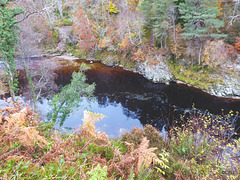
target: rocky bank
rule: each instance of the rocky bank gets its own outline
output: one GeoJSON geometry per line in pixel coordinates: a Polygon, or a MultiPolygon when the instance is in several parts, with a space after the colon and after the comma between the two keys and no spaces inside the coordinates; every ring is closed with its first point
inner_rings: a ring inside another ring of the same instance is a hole
{"type": "MultiPolygon", "coordinates": [[[[238,58],[233,62],[230,61],[222,67],[223,71],[221,74],[212,74],[212,77],[217,77],[221,79],[221,83],[213,83],[211,87],[207,90],[203,90],[206,92],[219,97],[236,98],[240,98],[240,55],[238,55],[238,58]]],[[[134,71],[139,73],[143,75],[144,77],[157,83],[165,83],[167,84],[172,81],[179,82],[174,76],[169,67],[165,57],[158,55],[152,55],[155,57],[152,57],[156,63],[152,63],[151,61],[139,62],[136,63],[136,67],[132,68],[126,68],[128,70],[134,71]]],[[[66,45],[68,41],[74,44],[76,43],[76,40],[70,31],[72,30],[71,26],[62,26],[58,28],[59,40],[56,50],[62,52],[66,52],[66,45]]],[[[120,61],[118,56],[107,53],[107,55],[101,61],[105,64],[111,66],[120,66],[125,68],[120,61]]],[[[70,56],[65,56],[64,59],[73,58],[70,56]]],[[[88,57],[92,60],[94,58],[88,57]]],[[[180,82],[183,83],[185,82],[180,82]]]]}
{"type": "MultiPolygon", "coordinates": [[[[212,77],[217,76],[221,77],[222,82],[220,83],[213,84],[209,89],[210,90],[203,90],[206,92],[212,95],[220,97],[231,98],[240,98],[240,57],[237,62],[237,63],[231,65],[231,68],[230,66],[226,67],[224,67],[226,72],[222,74],[213,74],[212,77]]],[[[143,62],[137,62],[137,67],[133,69],[128,69],[126,70],[131,70],[137,72],[141,74],[146,78],[156,83],[164,83],[168,84],[172,81],[179,83],[184,83],[177,80],[174,76],[171,70],[168,65],[165,61],[161,61],[161,57],[156,57],[160,59],[157,64],[153,64],[147,61],[143,62]]],[[[60,58],[72,60],[73,56],[72,56],[68,54],[63,55],[65,56],[60,56],[60,58]]],[[[120,66],[122,65],[114,63],[114,66],[118,65],[120,66]]],[[[112,64],[108,64],[106,65],[112,66],[112,64]]]]}

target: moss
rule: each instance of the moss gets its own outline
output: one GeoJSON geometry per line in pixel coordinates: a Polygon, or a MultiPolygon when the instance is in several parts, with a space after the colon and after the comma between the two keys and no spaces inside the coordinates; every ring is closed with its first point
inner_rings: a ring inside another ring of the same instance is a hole
{"type": "Polygon", "coordinates": [[[71,26],[73,23],[71,20],[67,19],[63,21],[62,25],[69,26],[71,26]]]}
{"type": "Polygon", "coordinates": [[[130,55],[122,54],[121,52],[115,51],[101,50],[103,51],[98,51],[94,54],[94,58],[99,61],[102,61],[103,64],[115,66],[121,65],[123,68],[128,69],[136,69],[137,67],[136,63],[135,62],[131,60],[130,56],[132,55],[128,54],[130,55]]]}
{"type": "Polygon", "coordinates": [[[121,58],[121,54],[119,52],[115,51],[101,50],[103,51],[99,51],[95,53],[93,57],[97,60],[102,61],[102,63],[106,64],[107,65],[113,65],[111,66],[118,65],[119,63],[121,58]]]}
{"type": "Polygon", "coordinates": [[[83,50],[78,49],[74,49],[74,50],[70,52],[75,56],[80,57],[84,59],[88,58],[87,57],[87,53],[83,50]]]}
{"type": "Polygon", "coordinates": [[[64,19],[60,19],[54,24],[57,26],[71,26],[73,23],[74,22],[70,19],[66,18],[64,19]]]}
{"type": "Polygon", "coordinates": [[[101,61],[103,56],[103,51],[98,51],[93,55],[96,60],[101,61]]]}
{"type": "Polygon", "coordinates": [[[52,34],[53,40],[56,45],[59,41],[59,35],[58,30],[54,29],[53,28],[52,34]]]}
{"type": "Polygon", "coordinates": [[[150,40],[151,38],[151,32],[152,32],[150,28],[145,28],[145,36],[146,40],[150,40]]]}
{"type": "Polygon", "coordinates": [[[211,77],[211,75],[218,74],[218,71],[207,67],[199,66],[196,65],[192,67],[190,66],[186,66],[180,65],[176,63],[170,63],[170,68],[172,71],[172,72],[176,79],[184,82],[191,85],[196,86],[204,90],[209,90],[209,87],[213,86],[213,85],[218,83],[220,84],[222,83],[221,76],[217,77],[219,78],[214,77],[216,78],[211,77]]]}
{"type": "Polygon", "coordinates": [[[127,69],[133,69],[137,67],[136,63],[132,61],[126,60],[122,60],[124,61],[121,61],[122,66],[127,69]]]}
{"type": "Polygon", "coordinates": [[[76,43],[75,45],[71,43],[68,41],[66,45],[66,52],[69,53],[70,53],[75,56],[80,57],[84,59],[88,58],[87,57],[87,51],[85,50],[79,49],[79,48],[76,43]]]}

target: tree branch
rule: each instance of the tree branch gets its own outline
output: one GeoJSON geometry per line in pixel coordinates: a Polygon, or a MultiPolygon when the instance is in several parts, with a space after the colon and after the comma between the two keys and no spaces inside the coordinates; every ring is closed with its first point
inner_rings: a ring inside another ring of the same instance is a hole
{"type": "Polygon", "coordinates": [[[30,16],[34,14],[37,14],[43,12],[45,10],[40,10],[42,11],[35,11],[27,14],[27,16],[26,14],[24,18],[16,22],[16,24],[21,22],[28,18],[30,16]]]}

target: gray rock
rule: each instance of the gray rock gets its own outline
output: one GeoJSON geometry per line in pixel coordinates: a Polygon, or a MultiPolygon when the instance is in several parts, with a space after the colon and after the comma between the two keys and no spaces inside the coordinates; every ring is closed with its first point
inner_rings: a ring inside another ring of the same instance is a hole
{"type": "Polygon", "coordinates": [[[166,63],[162,61],[160,62],[156,65],[149,65],[148,62],[147,60],[146,62],[138,64],[138,72],[142,74],[142,75],[148,79],[154,81],[152,82],[167,83],[173,80],[174,79],[172,74],[166,63]]]}
{"type": "MultiPolygon", "coordinates": [[[[153,82],[164,83],[168,83],[175,80],[173,75],[172,75],[171,71],[168,67],[167,63],[163,61],[161,61],[156,65],[149,64],[147,60],[143,63],[138,63],[138,70],[136,70],[146,78],[153,81],[153,82]]],[[[238,74],[225,75],[222,77],[223,83],[219,84],[220,83],[214,84],[212,85],[207,92],[208,93],[219,97],[236,98],[240,98],[240,73],[236,73],[238,74]]],[[[210,78],[219,78],[219,74],[214,74],[210,76],[212,77],[210,78]]]]}
{"type": "Polygon", "coordinates": [[[238,76],[229,75],[225,75],[224,79],[223,80],[223,84],[214,84],[213,86],[209,88],[209,93],[213,95],[215,95],[219,97],[229,97],[240,98],[240,77],[238,76]]]}
{"type": "Polygon", "coordinates": [[[59,43],[57,45],[56,50],[62,52],[66,50],[66,48],[67,40],[71,41],[73,45],[74,44],[77,43],[74,41],[76,41],[71,33],[70,33],[72,29],[72,26],[60,26],[58,29],[59,39],[59,43]]]}

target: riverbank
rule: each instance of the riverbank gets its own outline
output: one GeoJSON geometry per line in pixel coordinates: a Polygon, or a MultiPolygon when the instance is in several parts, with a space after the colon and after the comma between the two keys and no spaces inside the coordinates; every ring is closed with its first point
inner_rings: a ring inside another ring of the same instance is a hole
{"type": "MultiPolygon", "coordinates": [[[[184,84],[191,87],[199,88],[205,92],[218,97],[237,99],[240,99],[240,61],[232,64],[224,67],[224,72],[219,70],[215,71],[200,69],[196,71],[194,70],[185,69],[185,67],[180,65],[175,68],[173,64],[169,64],[164,57],[159,56],[154,58],[156,58],[155,64],[149,61],[142,62],[138,62],[129,64],[123,64],[115,58],[114,62],[110,54],[106,60],[90,57],[85,60],[92,61],[97,60],[109,66],[117,66],[121,67],[126,70],[136,72],[143,75],[147,79],[157,83],[162,83],[169,84],[170,82],[174,82],[180,84],[184,84]],[[107,60],[111,59],[111,61],[107,60]]],[[[81,58],[70,54],[55,56],[60,59],[71,60],[81,58]]]]}
{"type": "MultiPolygon", "coordinates": [[[[59,36],[61,36],[59,44],[65,44],[66,48],[58,52],[69,52],[77,57],[89,60],[97,60],[108,66],[118,66],[131,71],[140,73],[146,78],[154,82],[168,84],[172,81],[179,83],[183,83],[187,85],[202,89],[205,92],[218,97],[231,98],[240,99],[240,56],[233,47],[227,44],[223,43],[223,41],[213,42],[206,41],[205,43],[204,52],[202,56],[203,61],[201,67],[195,63],[197,56],[187,57],[189,56],[182,52],[180,47],[179,52],[183,56],[176,56],[167,49],[158,48],[153,45],[147,43],[142,45],[141,47],[129,49],[127,51],[123,50],[122,51],[118,48],[111,48],[107,47],[94,50],[89,49],[85,51],[78,47],[68,45],[66,39],[71,39],[70,27],[66,26],[61,26],[59,32],[59,36]],[[216,47],[221,50],[221,54],[218,55],[219,52],[213,51],[216,47]],[[211,50],[214,54],[209,54],[207,50],[211,50]],[[218,56],[222,57],[218,61],[218,56]]],[[[194,50],[194,47],[189,48],[194,50]]]]}
{"type": "MultiPolygon", "coordinates": [[[[156,57],[158,60],[157,64],[150,62],[138,62],[133,65],[124,65],[117,61],[114,64],[110,63],[110,64],[100,59],[96,59],[92,57],[86,58],[90,63],[94,61],[99,61],[111,67],[116,66],[131,71],[141,74],[147,79],[157,83],[163,83],[168,84],[173,82],[178,84],[182,84],[187,86],[196,88],[217,97],[221,97],[231,99],[240,99],[239,93],[240,85],[239,75],[240,71],[237,64],[234,64],[226,66],[225,69],[228,69],[228,73],[223,72],[219,75],[213,72],[213,74],[209,73],[209,70],[201,70],[201,69],[196,72],[192,70],[187,69],[183,66],[177,65],[179,66],[174,67],[174,64],[168,64],[166,60],[162,57],[156,57]],[[204,77],[209,77],[210,75],[212,79],[204,78],[204,77]],[[177,75],[176,72],[183,74],[181,75],[177,75]],[[207,90],[203,88],[209,87],[207,90]],[[210,82],[205,82],[206,80],[210,82]]],[[[33,58],[36,59],[40,58],[49,59],[54,58],[67,60],[72,61],[79,59],[80,57],[75,56],[68,53],[62,54],[44,54],[38,57],[34,56],[33,58]]],[[[6,92],[6,86],[0,86],[2,93],[2,97],[6,92]]]]}

